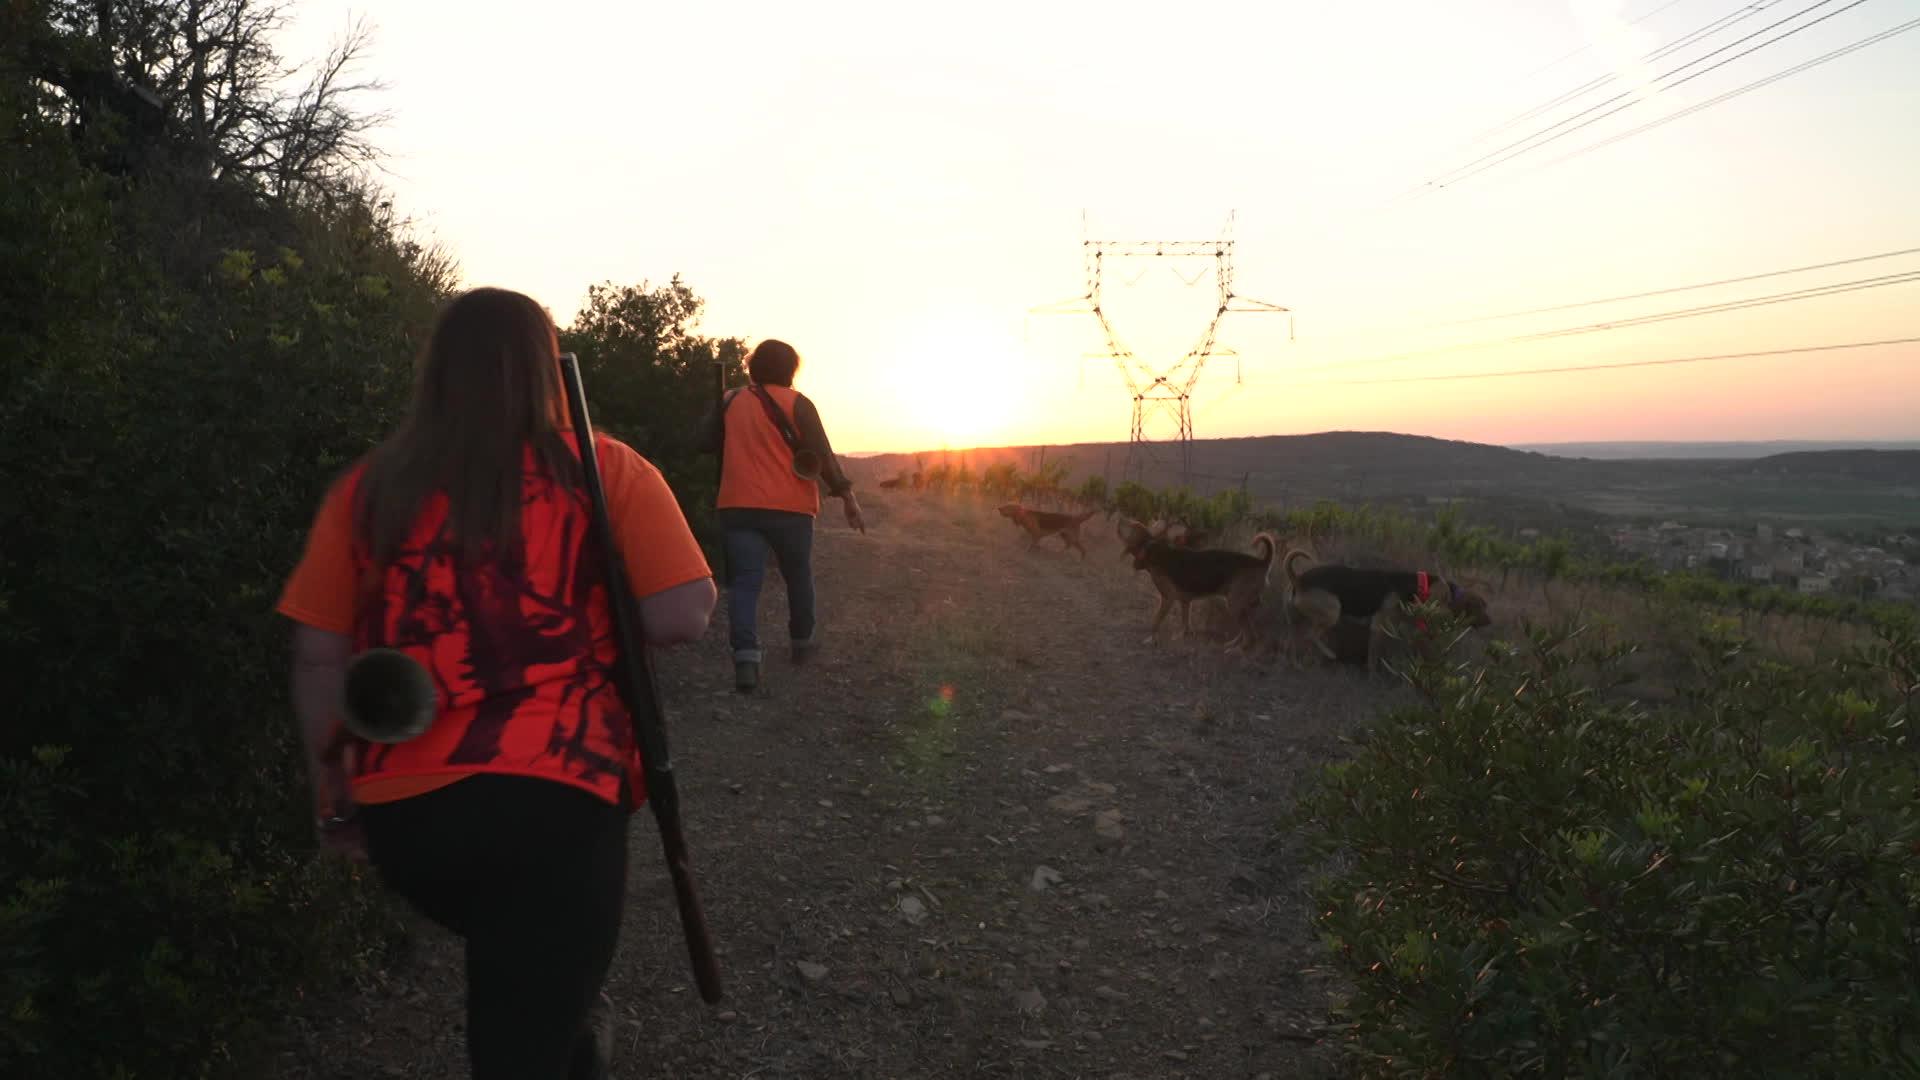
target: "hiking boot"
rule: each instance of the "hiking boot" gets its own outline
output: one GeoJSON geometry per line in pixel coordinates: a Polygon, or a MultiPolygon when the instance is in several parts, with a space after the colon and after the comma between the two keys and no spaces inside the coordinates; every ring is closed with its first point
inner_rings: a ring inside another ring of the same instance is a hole
{"type": "Polygon", "coordinates": [[[791,663],[797,666],[804,665],[817,655],[820,645],[815,641],[796,641],[791,644],[791,663]]]}
{"type": "Polygon", "coordinates": [[[744,694],[752,693],[757,689],[759,681],[759,663],[755,661],[735,661],[735,688],[737,692],[744,694]]]}
{"type": "Polygon", "coordinates": [[[607,1080],[611,1075],[611,1057],[615,1021],[611,998],[603,990],[589,1010],[586,1028],[577,1044],[568,1072],[568,1080],[607,1080]]]}

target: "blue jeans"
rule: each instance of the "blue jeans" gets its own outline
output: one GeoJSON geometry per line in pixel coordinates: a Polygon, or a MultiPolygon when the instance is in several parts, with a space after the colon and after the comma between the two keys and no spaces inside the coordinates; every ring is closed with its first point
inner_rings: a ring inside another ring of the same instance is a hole
{"type": "Polygon", "coordinates": [[[814,518],[810,515],[795,512],[745,508],[719,509],[729,575],[728,594],[729,641],[736,661],[759,661],[762,655],[757,632],[757,609],[765,575],[767,551],[771,549],[787,586],[790,642],[800,645],[810,644],[815,630],[815,597],[811,560],[814,518]]]}

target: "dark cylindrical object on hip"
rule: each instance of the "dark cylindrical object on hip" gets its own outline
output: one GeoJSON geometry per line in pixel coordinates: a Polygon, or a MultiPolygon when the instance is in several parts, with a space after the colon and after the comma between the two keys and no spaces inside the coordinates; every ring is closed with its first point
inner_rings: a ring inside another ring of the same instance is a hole
{"type": "Polygon", "coordinates": [[[378,743],[398,743],[427,732],[437,715],[439,693],[429,672],[408,654],[391,648],[373,648],[362,653],[349,664],[345,674],[342,705],[345,727],[359,738],[378,743]]]}

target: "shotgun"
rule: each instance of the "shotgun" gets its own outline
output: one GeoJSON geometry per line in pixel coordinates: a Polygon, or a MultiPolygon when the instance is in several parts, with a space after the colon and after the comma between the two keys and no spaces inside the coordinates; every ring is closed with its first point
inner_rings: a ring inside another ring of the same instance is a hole
{"type": "MultiPolygon", "coordinates": [[[[724,481],[724,457],[725,435],[724,421],[727,375],[726,360],[717,358],[714,362],[714,404],[715,416],[720,425],[720,443],[714,448],[715,462],[715,479],[716,501],[724,481]]],[[[731,588],[731,566],[726,545],[724,527],[716,525],[716,529],[720,534],[718,547],[722,571],[720,581],[723,586],[731,588]]]]}
{"type": "Polygon", "coordinates": [[[615,686],[628,709],[636,742],[642,755],[649,804],[657,824],[696,981],[702,1000],[717,1004],[723,993],[712,941],[691,871],[658,690],[644,643],[638,602],[631,592],[619,549],[615,544],[577,357],[571,351],[558,357],[591,505],[594,535],[605,558],[607,586],[618,654],[613,673],[615,686]]]}
{"type": "MultiPolygon", "coordinates": [[[[726,383],[727,379],[726,364],[724,360],[715,360],[714,365],[714,407],[716,415],[723,417],[726,400],[726,383]]],[[[717,485],[722,482],[724,471],[723,453],[724,449],[724,427],[721,445],[715,449],[716,463],[715,481],[717,485]]]]}

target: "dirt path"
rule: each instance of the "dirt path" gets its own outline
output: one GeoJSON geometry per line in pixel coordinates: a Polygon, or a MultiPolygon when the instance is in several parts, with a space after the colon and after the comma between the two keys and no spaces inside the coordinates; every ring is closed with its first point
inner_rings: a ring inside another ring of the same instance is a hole
{"type": "MultiPolygon", "coordinates": [[[[1328,1053],[1309,1034],[1324,1014],[1330,985],[1316,974],[1296,848],[1279,825],[1303,771],[1339,753],[1338,737],[1381,704],[1380,692],[1350,675],[1254,667],[1208,644],[1143,645],[1152,588],[1123,565],[1101,518],[1087,524],[1092,558],[1024,549],[1026,540],[982,503],[902,495],[872,500],[866,537],[824,521],[817,548],[825,653],[816,667],[795,671],[771,648],[761,697],[732,695],[721,619],[704,645],[661,662],[690,838],[729,993],[716,1011],[694,995],[650,817],[636,817],[630,907],[610,989],[622,1013],[616,1074],[623,1077],[1299,1077],[1323,1072],[1328,1053]]],[[[284,1060],[290,1078],[463,1077],[457,947],[431,926],[413,958],[354,1001],[315,1010],[284,1060]]],[[[761,615],[770,647],[784,642],[784,607],[775,584],[761,615]]]]}

